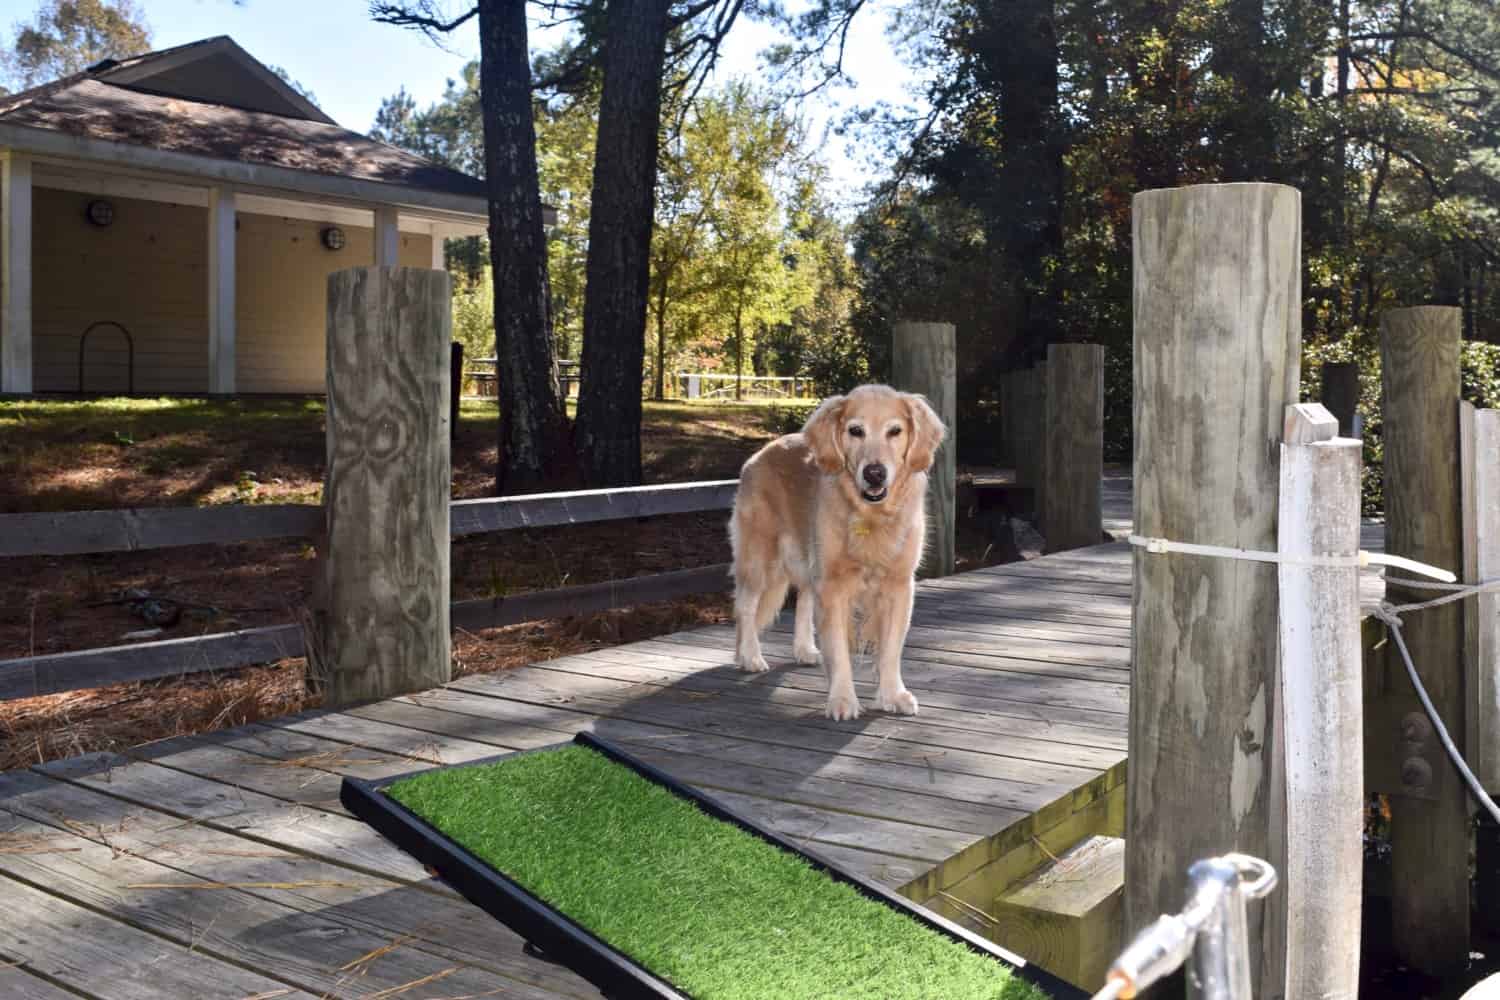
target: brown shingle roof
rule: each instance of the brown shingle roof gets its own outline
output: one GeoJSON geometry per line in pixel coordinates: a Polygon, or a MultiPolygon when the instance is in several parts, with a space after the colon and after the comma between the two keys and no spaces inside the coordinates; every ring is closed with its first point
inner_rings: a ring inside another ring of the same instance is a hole
{"type": "Polygon", "coordinates": [[[395,185],[462,196],[485,197],[485,186],[480,180],[338,126],[149,93],[97,81],[85,73],[0,100],[0,123],[65,133],[91,139],[395,185]]]}

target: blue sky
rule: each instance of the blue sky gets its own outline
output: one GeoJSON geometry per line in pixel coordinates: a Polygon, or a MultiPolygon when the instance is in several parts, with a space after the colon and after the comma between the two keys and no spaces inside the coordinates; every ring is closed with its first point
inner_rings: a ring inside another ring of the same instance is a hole
{"type": "MultiPolygon", "coordinates": [[[[404,85],[422,107],[440,98],[447,80],[457,76],[466,62],[478,56],[477,34],[472,23],[450,38],[446,52],[417,32],[374,23],[368,17],[366,0],[246,0],[240,6],[228,0],[137,0],[147,17],[156,47],[166,47],[226,33],[259,60],[280,67],[313,92],[321,107],[340,124],[358,131],[367,131],[381,102],[404,85]]],[[[907,100],[912,80],[884,39],[884,13],[878,9],[864,14],[851,35],[847,65],[859,85],[808,101],[802,112],[816,130],[825,125],[840,109],[854,103],[907,100]]],[[[776,37],[764,24],[740,23],[731,34],[720,76],[756,76],[758,53],[776,37]]],[[[836,138],[825,147],[825,157],[840,187],[850,192],[869,176],[861,155],[836,138]]],[[[0,0],[0,25],[8,36],[14,22],[31,19],[37,0],[0,0]]],[[[462,10],[462,0],[452,0],[451,9],[462,10]]]]}

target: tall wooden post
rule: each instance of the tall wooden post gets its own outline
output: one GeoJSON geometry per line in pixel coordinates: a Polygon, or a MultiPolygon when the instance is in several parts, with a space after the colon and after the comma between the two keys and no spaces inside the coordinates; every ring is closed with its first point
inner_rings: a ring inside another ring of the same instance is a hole
{"type": "Polygon", "coordinates": [[[1046,455],[1044,469],[1045,516],[1041,526],[1048,552],[1101,544],[1102,538],[1103,379],[1104,349],[1101,345],[1079,344],[1052,344],[1048,351],[1044,428],[1046,455]]]}
{"type": "Polygon", "coordinates": [[[1359,437],[1355,432],[1355,423],[1360,392],[1358,364],[1351,362],[1329,362],[1321,365],[1321,383],[1320,400],[1323,406],[1337,419],[1339,435],[1345,437],[1359,437]]]}
{"type": "MultiPolygon", "coordinates": [[[[1394,310],[1381,317],[1386,551],[1452,571],[1461,569],[1459,426],[1461,309],[1431,306],[1394,310]]],[[[1450,766],[1438,766],[1425,790],[1432,797],[1398,796],[1392,798],[1393,934],[1398,955],[1407,965],[1435,975],[1463,968],[1469,959],[1469,834],[1465,788],[1450,766]]],[[[1463,650],[1463,610],[1459,602],[1410,614],[1403,629],[1417,671],[1451,734],[1462,748],[1466,729],[1463,650]]],[[[1432,592],[1403,588],[1391,582],[1400,572],[1387,575],[1388,599],[1397,604],[1430,599],[1432,592]]],[[[1420,715],[1385,737],[1398,744],[1416,731],[1419,742],[1435,743],[1420,715]]],[[[1403,669],[1393,655],[1390,670],[1403,669]]]]}
{"type": "Polygon", "coordinates": [[[932,576],[950,575],[954,572],[956,519],[955,502],[957,435],[956,416],[956,346],[954,325],[945,323],[899,322],[893,328],[892,374],[894,387],[924,395],[947,427],[949,436],[938,452],[929,475],[928,510],[930,528],[929,543],[923,563],[925,574],[932,576]]]}
{"type": "MultiPolygon", "coordinates": [[[[1200,186],[1143,192],[1134,196],[1134,521],[1137,534],[1183,542],[1274,551],[1284,410],[1298,395],[1300,340],[1300,196],[1289,186],[1256,183],[1200,186]]],[[[1135,549],[1125,889],[1127,936],[1182,903],[1187,867],[1198,859],[1238,849],[1281,865],[1272,848],[1271,729],[1277,707],[1277,572],[1274,564],[1175,553],[1153,554],[1135,549]]],[[[1252,955],[1258,956],[1256,997],[1280,997],[1283,978],[1282,913],[1275,894],[1249,913],[1252,955]]]]}
{"type": "Polygon", "coordinates": [[[1273,827],[1272,838],[1286,845],[1280,892],[1287,912],[1285,997],[1354,1000],[1358,996],[1363,866],[1363,686],[1358,567],[1361,491],[1361,444],[1354,439],[1337,437],[1338,420],[1320,404],[1290,405],[1281,452],[1278,551],[1294,559],[1344,555],[1348,566],[1324,567],[1285,562],[1278,567],[1281,730],[1284,750],[1285,825],[1273,827]]]}
{"type": "MultiPolygon", "coordinates": [[[[1500,409],[1477,409],[1467,402],[1460,403],[1462,460],[1464,581],[1471,584],[1500,579],[1500,409]]],[[[1471,693],[1467,704],[1474,706],[1467,732],[1468,760],[1484,788],[1492,793],[1500,790],[1500,594],[1492,591],[1473,597],[1472,610],[1465,610],[1466,642],[1466,686],[1471,693]]]]}
{"type": "Polygon", "coordinates": [[[327,464],[324,495],[327,541],[324,584],[326,608],[320,612],[319,649],[329,706],[389,697],[446,683],[451,678],[449,501],[451,490],[449,417],[450,341],[450,278],[446,272],[425,269],[360,267],[331,274],[328,283],[327,387],[327,464]]]}

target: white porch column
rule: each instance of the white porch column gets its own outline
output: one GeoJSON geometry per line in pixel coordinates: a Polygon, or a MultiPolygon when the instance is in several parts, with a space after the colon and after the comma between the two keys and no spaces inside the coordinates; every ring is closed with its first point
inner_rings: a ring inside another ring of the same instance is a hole
{"type": "Polygon", "coordinates": [[[431,228],[431,268],[435,270],[442,270],[446,269],[445,248],[445,234],[435,223],[431,228]]]}
{"type": "Polygon", "coordinates": [[[394,206],[378,206],[374,213],[374,222],[375,266],[380,267],[399,267],[399,254],[400,242],[398,212],[394,206]]]}
{"type": "Polygon", "coordinates": [[[209,188],[208,215],[208,293],[209,323],[208,327],[209,379],[208,391],[212,394],[233,394],[236,390],[235,346],[236,332],[236,252],[235,195],[232,189],[220,187],[209,188]]]}
{"type": "Polygon", "coordinates": [[[32,161],[27,155],[10,152],[0,155],[0,393],[29,393],[33,391],[32,319],[32,161]]]}

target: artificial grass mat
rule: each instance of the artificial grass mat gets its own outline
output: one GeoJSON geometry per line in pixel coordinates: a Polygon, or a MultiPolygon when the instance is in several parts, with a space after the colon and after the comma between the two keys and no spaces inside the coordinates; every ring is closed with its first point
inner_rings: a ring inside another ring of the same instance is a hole
{"type": "Polygon", "coordinates": [[[585,747],[570,746],[512,757],[496,763],[434,771],[390,784],[385,792],[457,843],[652,972],[699,1000],[835,1000],[1035,1000],[1046,995],[1004,967],[817,870],[804,860],[704,812],[690,801],[585,747]]]}

